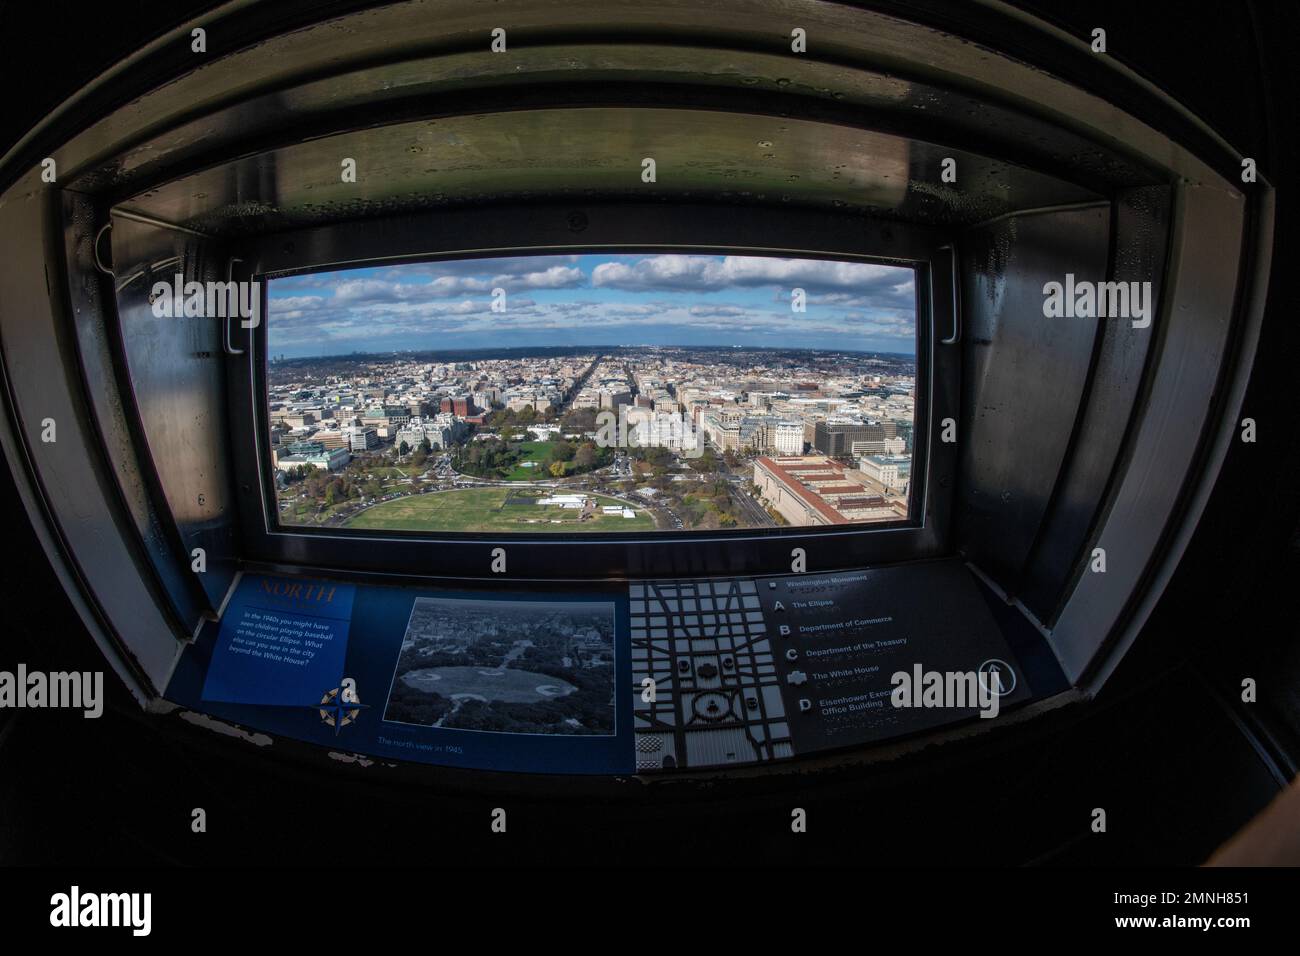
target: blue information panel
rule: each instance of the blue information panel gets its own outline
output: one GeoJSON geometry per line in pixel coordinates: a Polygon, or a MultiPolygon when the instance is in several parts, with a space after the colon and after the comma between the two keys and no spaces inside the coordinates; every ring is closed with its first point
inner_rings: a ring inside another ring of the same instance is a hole
{"type": "Polygon", "coordinates": [[[310,705],[320,700],[323,689],[338,687],[342,679],[355,593],[354,585],[296,581],[260,576],[244,580],[227,607],[216,637],[216,645],[200,697],[204,701],[275,705],[286,704],[310,705]]]}
{"type": "Polygon", "coordinates": [[[345,752],[479,769],[570,774],[650,773],[777,761],[830,749],[855,747],[967,720],[995,719],[1003,710],[1064,689],[1066,681],[1041,637],[999,621],[970,572],[956,560],[899,568],[741,579],[668,580],[592,585],[586,590],[444,590],[348,583],[256,574],[242,577],[219,625],[209,624],[184,655],[165,696],[175,702],[242,726],[312,742],[345,752]]]}
{"type": "Polygon", "coordinates": [[[166,693],[169,699],[231,722],[351,752],[472,768],[561,773],[625,773],[633,768],[629,661],[618,649],[627,645],[626,591],[537,593],[429,591],[261,575],[244,575],[218,626],[209,623],[185,655],[166,693]]]}

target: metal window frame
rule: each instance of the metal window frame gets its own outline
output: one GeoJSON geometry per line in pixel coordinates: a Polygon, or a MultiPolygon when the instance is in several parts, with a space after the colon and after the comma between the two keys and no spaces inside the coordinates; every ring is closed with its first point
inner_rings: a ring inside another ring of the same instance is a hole
{"type": "Polygon", "coordinates": [[[279,525],[269,455],[265,373],[267,320],[250,331],[235,327],[233,347],[244,352],[228,359],[236,482],[241,494],[239,524],[245,557],[253,563],[402,577],[491,578],[491,551],[506,546],[509,580],[580,580],[789,572],[794,548],[804,548],[808,570],[829,570],[939,556],[947,546],[957,444],[939,442],[939,421],[956,417],[961,366],[954,273],[957,252],[943,232],[836,213],[677,203],[635,204],[617,203],[581,206],[546,204],[448,211],[322,227],[233,244],[238,277],[261,282],[265,317],[266,278],[337,268],[470,257],[577,252],[658,251],[768,255],[874,262],[911,267],[916,277],[918,394],[914,416],[911,500],[908,520],[850,527],[752,529],[712,532],[593,533],[570,535],[342,531],[279,525]]]}

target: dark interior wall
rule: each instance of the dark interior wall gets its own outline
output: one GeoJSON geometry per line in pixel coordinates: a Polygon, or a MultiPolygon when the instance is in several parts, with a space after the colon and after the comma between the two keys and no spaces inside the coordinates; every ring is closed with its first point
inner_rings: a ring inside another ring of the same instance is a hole
{"type": "Polygon", "coordinates": [[[1277,189],[1271,273],[1262,330],[1241,416],[1255,419],[1259,441],[1231,444],[1211,497],[1176,573],[1123,668],[1130,676],[1166,665],[1172,659],[1185,659],[1228,700],[1239,698],[1241,675],[1251,675],[1272,688],[1253,711],[1237,712],[1285,749],[1300,744],[1300,644],[1295,638],[1296,583],[1300,568],[1300,417],[1296,413],[1296,358],[1300,353],[1300,329],[1294,265],[1300,253],[1296,230],[1297,134],[1295,103],[1300,102],[1300,73],[1292,46],[1300,30],[1300,5],[1283,0],[1259,0],[1197,8],[1170,2],[1134,4],[1125,0],[1017,0],[1015,5],[1081,38],[1097,25],[1107,26],[1109,53],[1182,103],[1243,155],[1252,157],[1277,189]]]}
{"type": "Polygon", "coordinates": [[[968,231],[962,244],[963,366],[956,541],[969,558],[1005,590],[1013,591],[1046,515],[1084,397],[1102,319],[1044,317],[1044,284],[1073,274],[1076,281],[1105,281],[1109,257],[1110,210],[1104,205],[1010,216],[968,231]]]}
{"type": "Polygon", "coordinates": [[[1252,446],[1236,445],[1229,452],[1214,494],[1174,585],[1182,600],[1192,595],[1227,614],[1245,595],[1257,593],[1270,565],[1286,550],[1300,516],[1300,501],[1294,477],[1300,467],[1300,418],[1294,414],[1294,366],[1300,339],[1294,317],[1298,300],[1294,287],[1296,201],[1294,186],[1297,177],[1295,103],[1300,100],[1300,77],[1292,47],[1300,29],[1300,6],[1283,0],[1256,0],[1194,9],[1175,3],[1131,3],[1124,0],[1091,0],[1086,4],[1049,0],[1018,0],[1017,6],[1077,36],[1086,37],[1094,26],[1107,25],[1109,53],[1178,100],[1245,156],[1256,157],[1260,170],[1278,187],[1272,275],[1260,343],[1243,414],[1253,416],[1269,438],[1252,446]],[[1219,561],[1214,551],[1232,558],[1219,561]]]}
{"type": "Polygon", "coordinates": [[[1151,282],[1151,305],[1157,317],[1169,235],[1172,191],[1165,187],[1141,187],[1118,195],[1110,207],[1046,211],[1003,218],[967,231],[962,239],[963,301],[965,336],[957,545],[1010,596],[1020,599],[1041,622],[1050,625],[1082,563],[1113,478],[1140,395],[1156,320],[1147,328],[1134,328],[1130,320],[1045,316],[1045,282],[1151,282]]]}
{"type": "MultiPolygon", "coordinates": [[[[1090,380],[1076,420],[1073,439],[1049,505],[1019,580],[1012,587],[1013,592],[1043,623],[1051,623],[1069,591],[1069,585],[1086,564],[1088,548],[1138,401],[1156,319],[1150,328],[1140,329],[1125,321],[1104,321],[1095,340],[1090,380]]],[[[1125,282],[1151,281],[1151,306],[1158,311],[1169,236],[1172,190],[1165,187],[1144,187],[1124,192],[1113,203],[1110,280],[1125,282]]]]}
{"type": "Polygon", "coordinates": [[[103,323],[115,332],[124,382],[128,384],[126,414],[135,418],[137,441],[145,452],[158,485],[156,500],[165,504],[172,555],[156,559],[161,575],[169,582],[168,593],[191,634],[201,622],[200,616],[214,616],[234,578],[236,549],[233,514],[236,506],[230,468],[222,322],[182,315],[158,317],[153,313],[151,291],[156,281],[171,284],[178,273],[188,281],[226,282],[226,250],[212,240],[117,216],[112,222],[116,322],[106,317],[103,323]],[[203,550],[205,573],[190,574],[193,550],[203,550]],[[162,566],[173,565],[171,576],[162,566]]]}

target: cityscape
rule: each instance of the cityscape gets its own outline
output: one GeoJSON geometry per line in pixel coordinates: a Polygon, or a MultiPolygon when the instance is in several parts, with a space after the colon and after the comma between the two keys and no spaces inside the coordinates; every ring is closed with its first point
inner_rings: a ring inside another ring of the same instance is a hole
{"type": "MultiPolygon", "coordinates": [[[[785,323],[788,346],[768,345],[770,327],[747,316],[744,325],[726,329],[715,321],[729,306],[682,308],[670,300],[655,305],[668,320],[641,334],[671,342],[728,332],[727,338],[688,344],[490,345],[515,341],[504,318],[498,335],[456,342],[470,347],[287,357],[276,354],[277,298],[271,297],[267,413],[281,525],[421,532],[546,533],[713,531],[889,522],[908,518],[916,383],[915,353],[855,348],[863,338],[849,322],[827,341],[836,324],[821,322],[822,335],[803,336],[788,303],[762,305],[735,281],[747,270],[731,266],[728,280],[741,294],[734,300],[785,323]]],[[[637,306],[647,290],[636,288],[583,304],[612,312],[637,306]]],[[[516,259],[480,264],[485,284],[531,273],[502,270],[516,259]]],[[[657,257],[607,256],[589,268],[595,278],[612,259],[633,274],[639,264],[657,257]]],[[[611,321],[601,337],[632,333],[611,321]]],[[[532,259],[543,275],[556,267],[532,259]]],[[[689,257],[720,265],[725,257],[689,257]]],[[[801,277],[815,290],[817,275],[801,277]]],[[[781,292],[759,291],[768,302],[781,292]]]]}

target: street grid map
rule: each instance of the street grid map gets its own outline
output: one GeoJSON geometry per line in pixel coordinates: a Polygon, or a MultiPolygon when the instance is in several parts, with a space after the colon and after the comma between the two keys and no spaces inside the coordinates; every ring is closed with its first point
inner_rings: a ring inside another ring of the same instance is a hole
{"type": "Polygon", "coordinates": [[[747,763],[793,756],[793,748],[768,631],[754,581],[684,581],[637,583],[630,586],[631,636],[637,771],[747,763]],[[650,694],[646,679],[654,681],[650,694]]]}

